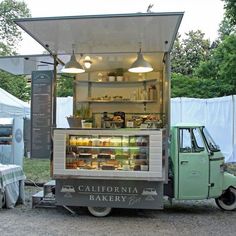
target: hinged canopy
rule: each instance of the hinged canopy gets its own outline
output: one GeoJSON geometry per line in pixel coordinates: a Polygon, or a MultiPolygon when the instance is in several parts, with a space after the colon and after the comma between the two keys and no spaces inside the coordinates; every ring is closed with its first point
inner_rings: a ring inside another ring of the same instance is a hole
{"type": "Polygon", "coordinates": [[[32,70],[45,69],[53,69],[52,65],[42,62],[53,62],[51,55],[57,56],[58,62],[62,65],[68,61],[74,48],[77,59],[83,61],[84,55],[90,55],[93,62],[91,70],[111,70],[117,68],[121,68],[128,69],[137,56],[140,45],[145,58],[154,66],[154,70],[157,70],[162,64],[165,52],[170,52],[177,34],[183,16],[183,12],[172,12],[170,13],[135,13],[129,14],[97,15],[71,16],[60,17],[30,18],[16,19],[15,22],[19,26],[46,49],[50,53],[47,55],[36,55],[26,56],[6,57],[0,58],[0,68],[9,72],[16,74],[30,74],[32,70]]]}
{"type": "Polygon", "coordinates": [[[39,18],[27,18],[14,20],[20,27],[30,35],[47,50],[54,54],[67,54],[72,52],[72,45],[75,45],[75,53],[92,54],[106,53],[137,52],[139,48],[140,41],[142,46],[142,51],[146,53],[151,52],[167,52],[171,50],[174,41],[183,15],[182,11],[175,13],[146,13],[126,14],[104,15],[75,16],[39,18]]]}

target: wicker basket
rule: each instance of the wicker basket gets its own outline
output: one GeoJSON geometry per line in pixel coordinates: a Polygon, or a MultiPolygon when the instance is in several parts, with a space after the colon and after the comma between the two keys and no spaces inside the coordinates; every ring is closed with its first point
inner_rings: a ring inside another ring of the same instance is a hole
{"type": "Polygon", "coordinates": [[[69,123],[70,128],[81,128],[82,126],[81,121],[82,119],[81,118],[71,117],[67,117],[68,125],[69,123]]]}

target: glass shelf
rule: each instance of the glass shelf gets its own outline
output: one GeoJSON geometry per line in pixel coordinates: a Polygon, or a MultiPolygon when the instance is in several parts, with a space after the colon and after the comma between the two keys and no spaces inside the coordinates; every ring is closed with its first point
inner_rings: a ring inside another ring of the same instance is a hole
{"type": "Polygon", "coordinates": [[[84,102],[93,103],[154,103],[157,101],[155,100],[83,100],[79,101],[76,102],[80,103],[84,102]]]}
{"type": "Polygon", "coordinates": [[[148,146],[88,146],[72,145],[68,145],[68,147],[76,147],[81,148],[96,149],[130,149],[134,150],[142,148],[143,149],[148,148],[148,146]]]}
{"type": "Polygon", "coordinates": [[[89,83],[104,84],[129,84],[140,83],[151,82],[155,82],[158,80],[156,79],[148,79],[146,80],[140,80],[124,81],[97,81],[81,80],[76,80],[75,82],[76,84],[83,83],[89,83]]]}

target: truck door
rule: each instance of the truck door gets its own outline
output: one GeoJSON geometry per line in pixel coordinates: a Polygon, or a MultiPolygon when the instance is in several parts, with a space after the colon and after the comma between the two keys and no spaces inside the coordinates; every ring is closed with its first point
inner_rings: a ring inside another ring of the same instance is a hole
{"type": "Polygon", "coordinates": [[[203,140],[202,135],[199,128],[179,128],[179,140],[178,144],[179,144],[178,160],[179,172],[178,195],[179,199],[204,199],[208,197],[209,168],[209,158],[208,153],[203,140]]]}

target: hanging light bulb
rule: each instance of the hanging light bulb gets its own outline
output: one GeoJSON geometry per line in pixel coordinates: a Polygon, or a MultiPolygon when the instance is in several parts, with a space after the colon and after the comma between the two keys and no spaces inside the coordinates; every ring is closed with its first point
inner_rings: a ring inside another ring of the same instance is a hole
{"type": "Polygon", "coordinates": [[[86,69],[90,69],[92,64],[91,58],[88,56],[86,56],[83,62],[86,69]]]}
{"type": "Polygon", "coordinates": [[[153,68],[150,63],[145,60],[142,54],[141,50],[141,46],[140,45],[140,49],[138,53],[137,54],[137,59],[136,59],[128,70],[129,72],[138,73],[145,73],[153,71],[153,68]]]}
{"type": "Polygon", "coordinates": [[[71,56],[70,61],[65,64],[61,71],[61,72],[66,73],[75,73],[73,74],[80,73],[84,73],[85,71],[85,70],[82,66],[77,60],[73,49],[73,52],[71,56]]]}

